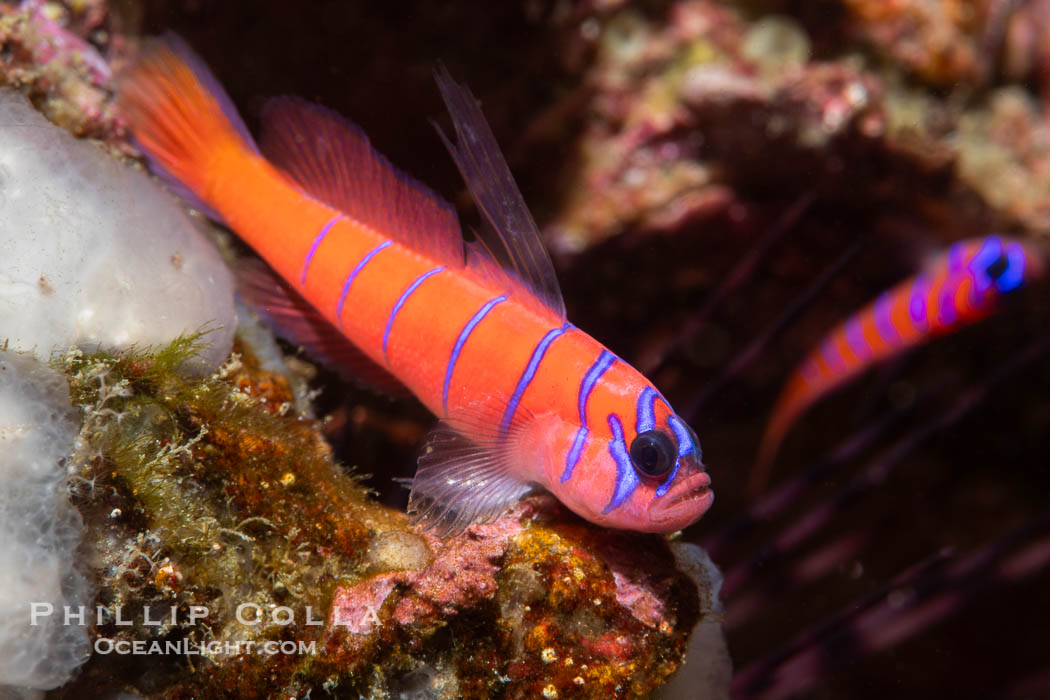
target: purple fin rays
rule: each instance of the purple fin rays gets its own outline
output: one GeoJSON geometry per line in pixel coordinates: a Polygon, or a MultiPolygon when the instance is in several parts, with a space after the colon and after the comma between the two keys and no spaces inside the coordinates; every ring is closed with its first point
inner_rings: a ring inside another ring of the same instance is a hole
{"type": "Polygon", "coordinates": [[[564,303],[550,256],[476,99],[467,88],[455,82],[444,68],[440,66],[435,76],[442,97],[451,116],[457,141],[453,144],[439,127],[438,132],[458,167],[482,215],[482,225],[478,232],[479,243],[503,272],[527,287],[535,299],[561,319],[565,319],[564,303]]]}
{"type": "Polygon", "coordinates": [[[461,267],[463,263],[463,246],[458,219],[453,208],[424,186],[398,170],[373,148],[367,137],[354,124],[324,107],[291,96],[271,99],[263,109],[260,145],[263,154],[289,175],[307,194],[376,231],[447,266],[461,267]]]}

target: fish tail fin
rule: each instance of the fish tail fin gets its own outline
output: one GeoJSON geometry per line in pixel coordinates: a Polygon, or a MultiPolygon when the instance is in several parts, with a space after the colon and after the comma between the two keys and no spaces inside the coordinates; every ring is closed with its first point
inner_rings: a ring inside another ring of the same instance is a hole
{"type": "Polygon", "coordinates": [[[218,218],[207,200],[209,170],[216,157],[233,149],[249,152],[257,152],[249,133],[222,88],[203,63],[183,41],[172,33],[146,43],[134,63],[118,79],[118,107],[133,132],[135,142],[147,156],[153,171],[168,182],[178,194],[209,215],[218,218]]]}
{"type": "Polygon", "coordinates": [[[812,391],[802,374],[796,371],[778,399],[760,442],[756,461],[748,478],[747,489],[753,494],[762,492],[768,484],[773,464],[779,451],[780,446],[797,419],[809,406],[812,401],[812,391]]]}

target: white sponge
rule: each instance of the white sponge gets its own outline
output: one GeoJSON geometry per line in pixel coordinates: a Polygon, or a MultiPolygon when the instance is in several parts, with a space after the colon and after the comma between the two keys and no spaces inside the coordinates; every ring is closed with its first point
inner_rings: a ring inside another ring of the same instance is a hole
{"type": "Polygon", "coordinates": [[[124,166],[91,144],[79,141],[38,114],[19,92],[0,90],[0,347],[6,339],[9,349],[29,351],[44,359],[75,346],[87,351],[165,345],[180,334],[196,332],[209,323],[219,328],[204,339],[212,345],[202,356],[200,369],[216,368],[229,353],[236,324],[231,276],[213,244],[202,235],[172,197],[143,173],[124,166]]]}
{"type": "Polygon", "coordinates": [[[664,686],[657,689],[653,696],[654,700],[692,700],[697,697],[712,700],[729,700],[732,666],[722,627],[723,607],[719,596],[724,579],[721,572],[702,548],[691,543],[673,541],[670,545],[680,571],[692,578],[698,589],[701,619],[692,632],[683,664],[664,686]]]}
{"type": "Polygon", "coordinates": [[[84,531],[80,515],[68,501],[68,460],[79,428],[78,414],[71,405],[65,377],[29,356],[0,351],[0,532],[4,533],[0,541],[0,685],[48,690],[64,683],[88,656],[90,611],[83,617],[84,624],[64,624],[66,605],[76,612],[80,606],[90,606],[90,591],[84,577],[74,568],[75,552],[84,531]],[[36,626],[30,623],[34,603],[40,612],[50,606],[52,615],[39,615],[36,626]]]}

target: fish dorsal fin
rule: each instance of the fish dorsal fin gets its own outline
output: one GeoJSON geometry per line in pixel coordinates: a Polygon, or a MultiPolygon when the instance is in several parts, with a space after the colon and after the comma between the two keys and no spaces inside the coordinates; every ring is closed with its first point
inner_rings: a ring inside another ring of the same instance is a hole
{"type": "Polygon", "coordinates": [[[412,482],[408,510],[414,524],[433,529],[439,537],[456,536],[472,524],[491,522],[535,486],[524,474],[537,474],[542,466],[528,462],[541,459],[539,450],[530,448],[543,432],[543,428],[529,412],[519,407],[508,430],[501,430],[499,416],[502,412],[492,410],[492,402],[485,401],[458,408],[431,430],[422,449],[416,474],[412,482]]]}
{"type": "Polygon", "coordinates": [[[259,259],[246,259],[236,263],[237,290],[247,304],[267,318],[277,335],[294,344],[303,346],[310,354],[338,372],[345,378],[392,396],[412,396],[411,392],[393,375],[369,358],[351,343],[307,301],[259,259]]]}
{"type": "Polygon", "coordinates": [[[455,210],[427,187],[402,173],[377,151],[359,128],[328,108],[294,97],[278,97],[267,101],[262,114],[263,126],[259,146],[264,155],[288,175],[308,194],[345,214],[420,253],[450,267],[463,267],[465,259],[462,236],[455,210]]]}
{"type": "Polygon", "coordinates": [[[565,319],[564,303],[550,256],[476,99],[467,88],[455,82],[444,67],[439,67],[435,76],[442,97],[450,114],[456,134],[456,143],[452,143],[439,127],[438,132],[456,163],[476,203],[482,218],[482,226],[478,233],[478,241],[470,246],[469,263],[486,274],[496,274],[496,270],[486,268],[490,259],[528,289],[549,310],[559,319],[565,319]]]}

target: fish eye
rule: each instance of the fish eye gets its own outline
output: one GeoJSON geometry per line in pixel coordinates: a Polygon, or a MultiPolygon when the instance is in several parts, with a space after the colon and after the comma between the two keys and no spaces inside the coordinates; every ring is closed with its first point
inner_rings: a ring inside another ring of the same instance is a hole
{"type": "Polygon", "coordinates": [[[999,255],[986,269],[986,273],[991,280],[996,280],[1005,273],[1009,266],[1009,262],[1006,255],[999,255]]]}
{"type": "Polygon", "coordinates": [[[662,432],[657,430],[650,430],[637,435],[631,443],[629,453],[636,470],[644,477],[656,478],[665,475],[675,463],[676,450],[670,438],[662,432]]]}

